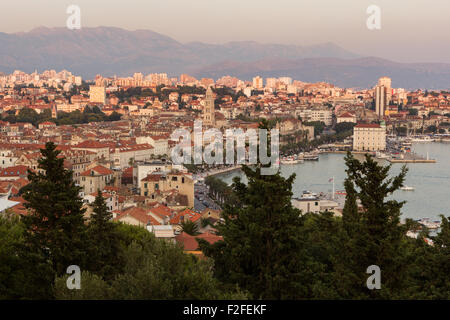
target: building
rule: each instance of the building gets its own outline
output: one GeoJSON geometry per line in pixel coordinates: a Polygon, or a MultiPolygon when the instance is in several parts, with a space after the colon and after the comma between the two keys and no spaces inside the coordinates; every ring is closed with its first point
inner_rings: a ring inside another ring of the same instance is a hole
{"type": "Polygon", "coordinates": [[[335,210],[339,206],[338,202],[330,200],[325,199],[313,198],[293,198],[292,201],[293,206],[298,209],[301,210],[302,214],[311,213],[317,213],[324,212],[328,211],[337,214],[335,210]]]}
{"type": "Polygon", "coordinates": [[[337,123],[348,122],[352,123],[356,123],[357,121],[356,115],[353,114],[348,112],[344,112],[346,113],[340,114],[340,115],[336,117],[337,121],[337,123]]]}
{"type": "Polygon", "coordinates": [[[106,102],[106,88],[103,86],[90,86],[89,97],[90,95],[90,102],[93,103],[98,103],[105,104],[106,102]]]}
{"type": "Polygon", "coordinates": [[[114,173],[113,171],[101,165],[98,165],[85,171],[81,173],[80,186],[83,188],[84,194],[92,194],[100,189],[103,190],[106,185],[111,182],[113,177],[114,173]]]}
{"type": "Polygon", "coordinates": [[[154,160],[146,162],[138,163],[134,163],[132,171],[133,183],[135,187],[140,188],[140,181],[150,174],[154,172],[161,173],[172,170],[172,165],[158,160],[154,160]]]}
{"type": "Polygon", "coordinates": [[[382,125],[376,124],[359,124],[354,127],[353,144],[353,151],[380,151],[386,149],[386,129],[384,123],[382,125]]]}
{"type": "Polygon", "coordinates": [[[387,102],[387,89],[385,86],[381,85],[377,85],[375,89],[375,111],[378,118],[383,118],[385,113],[387,102]]]}
{"type": "Polygon", "coordinates": [[[333,117],[333,111],[327,108],[320,107],[318,108],[306,109],[302,110],[298,113],[303,121],[313,122],[318,121],[323,122],[328,126],[332,125],[333,117]]]}
{"type": "Polygon", "coordinates": [[[253,88],[258,89],[262,89],[263,87],[263,78],[259,77],[261,76],[257,76],[253,78],[253,88]]]}
{"type": "Polygon", "coordinates": [[[378,81],[378,86],[384,86],[386,89],[386,105],[389,105],[392,98],[392,88],[391,86],[392,82],[391,78],[387,77],[380,77],[378,81]]]}
{"type": "Polygon", "coordinates": [[[206,92],[206,97],[204,101],[205,103],[203,110],[203,125],[214,126],[215,126],[215,102],[213,93],[211,87],[208,87],[207,91],[206,92]]]}
{"type": "Polygon", "coordinates": [[[140,182],[140,190],[141,196],[150,197],[154,198],[158,194],[162,192],[166,192],[172,190],[176,190],[179,194],[187,197],[187,207],[194,208],[194,183],[191,175],[176,171],[172,171],[168,173],[156,172],[149,174],[144,178],[140,182]]]}
{"type": "Polygon", "coordinates": [[[388,105],[389,105],[392,98],[392,90],[391,86],[392,80],[388,77],[380,77],[377,84],[375,88],[374,96],[375,102],[375,110],[376,114],[380,119],[384,117],[388,105]]]}

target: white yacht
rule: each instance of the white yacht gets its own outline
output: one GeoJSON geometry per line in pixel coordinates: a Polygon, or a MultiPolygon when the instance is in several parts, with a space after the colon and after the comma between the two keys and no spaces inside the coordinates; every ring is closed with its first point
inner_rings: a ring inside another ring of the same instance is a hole
{"type": "Polygon", "coordinates": [[[432,142],[435,140],[429,136],[416,136],[418,137],[413,137],[411,141],[414,142],[432,142]]]}
{"type": "Polygon", "coordinates": [[[406,186],[406,185],[400,188],[400,189],[404,191],[414,191],[415,189],[414,187],[406,186]]]}
{"type": "Polygon", "coordinates": [[[303,159],[299,159],[295,157],[291,156],[287,157],[285,157],[280,160],[281,164],[288,165],[296,164],[301,163],[303,163],[303,159]]]}
{"type": "Polygon", "coordinates": [[[376,158],[379,159],[389,159],[390,157],[389,155],[378,151],[376,153],[376,158]]]}

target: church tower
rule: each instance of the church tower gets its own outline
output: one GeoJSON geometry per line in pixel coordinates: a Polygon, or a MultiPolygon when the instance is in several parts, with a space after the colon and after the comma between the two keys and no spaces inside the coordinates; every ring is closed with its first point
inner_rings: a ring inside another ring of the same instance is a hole
{"type": "Polygon", "coordinates": [[[208,88],[206,92],[205,105],[203,109],[203,125],[214,126],[215,126],[215,109],[214,96],[211,87],[208,87],[208,88]]]}
{"type": "Polygon", "coordinates": [[[57,118],[57,108],[56,104],[53,104],[51,111],[52,111],[52,118],[57,118]]]}

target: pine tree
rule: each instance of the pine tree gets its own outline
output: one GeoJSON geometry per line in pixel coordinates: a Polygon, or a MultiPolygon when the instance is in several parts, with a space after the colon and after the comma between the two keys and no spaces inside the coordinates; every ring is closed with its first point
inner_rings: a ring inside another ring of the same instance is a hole
{"type": "Polygon", "coordinates": [[[45,257],[44,261],[49,261],[56,275],[62,275],[70,265],[77,265],[84,268],[87,250],[86,233],[86,228],[83,215],[85,211],[82,207],[82,201],[79,194],[81,188],[76,185],[72,178],[72,171],[64,169],[64,158],[59,157],[59,152],[53,142],[47,142],[45,149],[41,149],[42,158],[38,160],[39,166],[39,172],[29,171],[30,188],[24,193],[23,198],[27,201],[25,205],[31,213],[23,216],[23,221],[26,227],[26,236],[30,251],[36,254],[41,254],[45,257]]]}
{"type": "MultiPolygon", "coordinates": [[[[218,225],[217,229],[223,240],[210,245],[203,241],[199,240],[200,246],[205,254],[215,260],[215,274],[220,280],[231,285],[238,284],[240,288],[249,291],[255,299],[288,299],[304,297],[305,293],[302,284],[302,271],[304,267],[301,257],[302,244],[301,231],[303,220],[300,215],[300,211],[292,206],[291,202],[292,192],[292,184],[295,178],[295,173],[286,179],[281,176],[279,171],[272,175],[264,175],[260,173],[263,166],[259,163],[255,168],[245,166],[241,167],[248,180],[248,185],[241,182],[237,176],[232,184],[233,194],[239,201],[226,204],[222,214],[224,222],[218,225]]],[[[259,127],[267,129],[269,125],[265,121],[259,127]]]]}
{"type": "Polygon", "coordinates": [[[366,298],[370,297],[391,298],[401,291],[405,283],[404,275],[406,269],[404,252],[406,227],[400,224],[400,210],[404,203],[387,198],[402,186],[407,172],[405,165],[399,175],[389,178],[389,171],[391,166],[380,166],[371,156],[366,155],[365,162],[360,162],[349,153],[345,159],[347,167],[347,177],[345,184],[347,195],[345,206],[343,212],[343,227],[336,265],[336,283],[337,289],[343,298],[366,298]],[[382,275],[382,290],[367,290],[366,281],[369,275],[365,272],[370,265],[376,265],[380,267],[382,275]],[[360,213],[357,205],[358,198],[362,207],[360,213]]]}
{"type": "Polygon", "coordinates": [[[93,211],[88,228],[91,252],[90,257],[89,269],[93,272],[108,280],[112,279],[117,273],[121,271],[123,264],[122,254],[120,243],[120,235],[117,228],[117,224],[111,221],[112,217],[112,213],[108,209],[105,201],[100,190],[98,190],[93,206],[93,211]]]}

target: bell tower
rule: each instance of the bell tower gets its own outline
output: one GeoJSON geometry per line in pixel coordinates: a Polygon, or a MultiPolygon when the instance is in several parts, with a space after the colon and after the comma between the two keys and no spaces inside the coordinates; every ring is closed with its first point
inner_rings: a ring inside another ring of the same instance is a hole
{"type": "Polygon", "coordinates": [[[207,91],[206,92],[205,104],[203,110],[203,125],[215,126],[215,109],[214,96],[211,87],[208,87],[207,91]]]}

